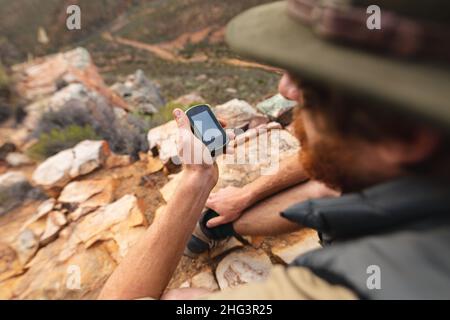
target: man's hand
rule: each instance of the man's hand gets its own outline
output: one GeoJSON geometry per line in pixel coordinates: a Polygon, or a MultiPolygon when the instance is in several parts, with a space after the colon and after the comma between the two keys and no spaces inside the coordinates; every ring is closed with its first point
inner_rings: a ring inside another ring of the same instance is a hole
{"type": "Polygon", "coordinates": [[[220,216],[209,220],[207,226],[213,227],[233,221],[239,218],[243,211],[258,202],[280,191],[306,181],[307,178],[301,165],[297,154],[283,160],[280,165],[279,169],[274,175],[262,176],[241,188],[232,187],[228,187],[210,195],[206,204],[206,206],[217,212],[220,216]]]}
{"type": "Polygon", "coordinates": [[[240,188],[229,186],[215,193],[211,193],[206,203],[207,207],[217,212],[219,216],[209,220],[206,225],[210,228],[236,220],[241,214],[250,204],[251,197],[245,190],[245,188],[240,188]]]}
{"type": "Polygon", "coordinates": [[[212,181],[213,185],[218,181],[218,171],[217,166],[212,158],[209,150],[200,140],[195,137],[191,130],[189,119],[183,111],[177,108],[173,112],[178,128],[178,142],[177,144],[179,156],[184,166],[184,170],[187,172],[196,172],[197,174],[204,175],[205,179],[212,181]]]}

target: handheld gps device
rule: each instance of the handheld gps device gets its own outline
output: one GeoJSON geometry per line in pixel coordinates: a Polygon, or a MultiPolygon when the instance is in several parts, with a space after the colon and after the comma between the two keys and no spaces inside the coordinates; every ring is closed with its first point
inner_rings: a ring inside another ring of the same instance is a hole
{"type": "Polygon", "coordinates": [[[203,142],[209,150],[212,157],[223,153],[227,144],[228,144],[229,140],[225,131],[222,127],[212,111],[209,105],[205,104],[193,106],[186,111],[186,114],[190,120],[191,128],[195,136],[203,142]]]}

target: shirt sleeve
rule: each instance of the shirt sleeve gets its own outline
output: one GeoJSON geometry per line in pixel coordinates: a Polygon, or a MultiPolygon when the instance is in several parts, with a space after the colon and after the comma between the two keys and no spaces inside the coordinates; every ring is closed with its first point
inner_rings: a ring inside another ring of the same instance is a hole
{"type": "Polygon", "coordinates": [[[358,299],[357,295],[349,289],[345,287],[331,284],[317,276],[308,269],[303,267],[289,267],[275,266],[268,279],[263,282],[247,284],[237,287],[208,295],[199,299],[214,300],[303,300],[310,299],[341,300],[358,299]]]}

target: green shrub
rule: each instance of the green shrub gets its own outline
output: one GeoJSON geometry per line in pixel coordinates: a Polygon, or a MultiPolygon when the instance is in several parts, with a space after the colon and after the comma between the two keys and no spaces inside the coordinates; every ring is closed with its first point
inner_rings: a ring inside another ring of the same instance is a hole
{"type": "Polygon", "coordinates": [[[87,108],[79,102],[75,101],[68,101],[65,107],[58,111],[50,111],[43,114],[38,124],[32,133],[32,137],[38,139],[37,143],[28,150],[29,156],[36,160],[41,160],[53,155],[62,150],[72,147],[80,141],[88,139],[103,139],[107,141],[112,151],[121,154],[128,154],[137,158],[140,151],[146,152],[148,150],[147,133],[149,129],[165,123],[173,119],[172,112],[176,107],[185,110],[197,102],[186,106],[173,102],[169,102],[155,115],[144,114],[137,112],[129,113],[125,118],[117,119],[111,107],[100,102],[92,109],[87,108]]]}
{"type": "Polygon", "coordinates": [[[119,154],[128,154],[137,159],[139,151],[146,152],[148,149],[148,144],[146,136],[148,129],[148,124],[140,118],[129,113],[126,117],[122,118],[116,117],[111,106],[104,101],[99,101],[94,105],[87,105],[78,100],[69,100],[60,110],[54,111],[49,111],[43,114],[35,129],[33,130],[32,137],[39,139],[44,134],[48,134],[56,129],[61,131],[70,126],[86,127],[87,126],[93,129],[93,131],[99,138],[107,141],[112,151],[119,154]]]}
{"type": "Polygon", "coordinates": [[[64,128],[57,128],[53,129],[48,133],[41,134],[37,143],[28,150],[28,155],[34,159],[41,160],[53,155],[61,151],[72,147],[84,140],[97,140],[101,139],[95,132],[92,127],[88,125],[84,126],[74,125],[70,125],[64,128]]]}
{"type": "Polygon", "coordinates": [[[188,105],[184,105],[172,101],[169,102],[163,107],[159,110],[159,112],[153,115],[146,115],[139,113],[134,113],[134,115],[139,117],[144,120],[147,124],[149,129],[158,126],[174,119],[172,113],[174,109],[179,108],[183,110],[187,110],[191,106],[201,103],[199,102],[195,102],[188,105]]]}

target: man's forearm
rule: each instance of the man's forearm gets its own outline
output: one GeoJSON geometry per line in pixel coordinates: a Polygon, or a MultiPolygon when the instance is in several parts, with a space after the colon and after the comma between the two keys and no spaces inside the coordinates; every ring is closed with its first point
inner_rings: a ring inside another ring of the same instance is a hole
{"type": "Polygon", "coordinates": [[[200,215],[210,191],[214,184],[214,179],[209,176],[195,172],[185,171],[181,181],[173,197],[169,202],[163,215],[154,222],[129,252],[108,280],[98,298],[105,299],[131,299],[143,297],[159,298],[166,287],[182,255],[186,243],[200,215]]]}
{"type": "Polygon", "coordinates": [[[298,153],[281,161],[278,171],[272,175],[262,176],[243,187],[243,191],[247,194],[249,199],[248,204],[249,206],[278,192],[287,188],[298,184],[307,180],[307,177],[299,160],[298,153]]]}

